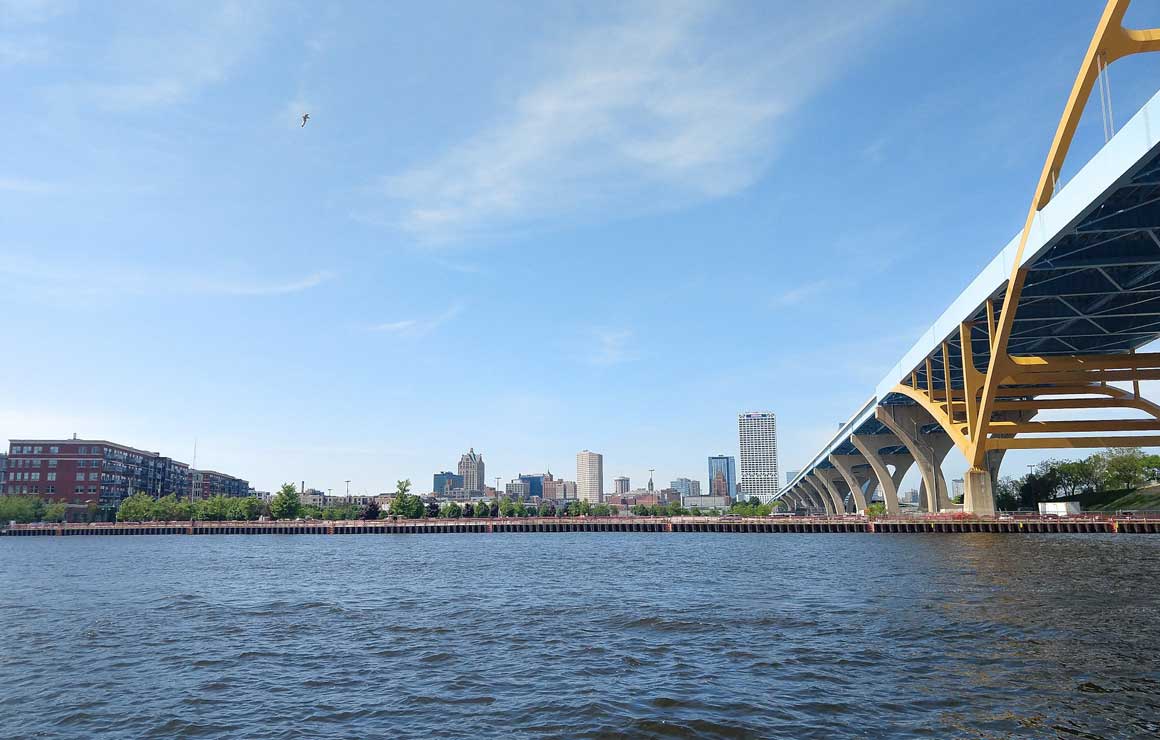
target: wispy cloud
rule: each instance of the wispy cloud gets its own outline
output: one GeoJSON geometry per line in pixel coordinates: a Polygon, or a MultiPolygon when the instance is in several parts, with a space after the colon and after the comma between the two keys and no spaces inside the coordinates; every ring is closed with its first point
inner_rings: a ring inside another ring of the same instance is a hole
{"type": "Polygon", "coordinates": [[[832,279],[824,278],[798,285],[774,297],[773,304],[780,306],[797,306],[824,293],[832,292],[837,287],[832,279]]]}
{"type": "Polygon", "coordinates": [[[224,80],[255,46],[265,30],[268,15],[265,2],[242,2],[238,0],[218,0],[181,7],[159,6],[164,16],[158,23],[135,22],[130,27],[149,28],[149,32],[127,33],[113,38],[103,64],[97,64],[96,76],[104,75],[112,79],[65,89],[65,95],[78,95],[102,108],[118,111],[145,109],[186,102],[206,87],[224,80]],[[173,30],[158,32],[157,28],[173,30]]]}
{"type": "Polygon", "coordinates": [[[179,271],[139,269],[115,264],[86,264],[76,260],[60,261],[20,258],[0,254],[0,275],[9,278],[10,289],[29,288],[41,293],[56,293],[62,295],[132,295],[137,296],[165,294],[247,296],[257,297],[283,295],[309,290],[336,277],[335,272],[319,271],[300,278],[272,278],[268,276],[207,275],[205,267],[195,276],[179,271]]]}
{"type": "Polygon", "coordinates": [[[591,331],[591,336],[595,341],[595,351],[588,357],[591,364],[602,366],[610,366],[623,363],[635,358],[635,354],[630,345],[634,335],[631,329],[596,329],[591,331]]]}
{"type": "Polygon", "coordinates": [[[5,192],[11,192],[29,194],[45,194],[55,191],[59,188],[56,184],[40,180],[18,177],[10,177],[0,176],[0,191],[5,192]]]}
{"type": "Polygon", "coordinates": [[[463,310],[465,306],[461,303],[457,303],[450,306],[443,312],[431,317],[402,319],[373,325],[369,327],[371,331],[387,334],[412,337],[426,335],[458,316],[463,310]]]}
{"type": "Polygon", "coordinates": [[[860,3],[854,8],[792,6],[793,13],[759,24],[770,31],[746,31],[710,3],[664,3],[637,5],[616,22],[586,30],[556,45],[558,51],[541,65],[550,71],[519,96],[509,115],[453,146],[432,161],[383,177],[379,184],[398,226],[424,239],[441,241],[599,209],[604,213],[655,207],[660,204],[726,196],[753,184],[770,162],[782,130],[779,125],[844,64],[846,42],[859,41],[894,2],[860,3]],[[721,31],[729,35],[729,45],[720,44],[721,31]]]}

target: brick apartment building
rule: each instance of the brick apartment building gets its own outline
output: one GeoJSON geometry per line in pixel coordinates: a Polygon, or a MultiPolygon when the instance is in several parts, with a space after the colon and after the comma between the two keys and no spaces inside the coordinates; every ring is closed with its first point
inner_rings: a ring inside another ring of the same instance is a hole
{"type": "Polygon", "coordinates": [[[249,486],[245,481],[211,471],[192,471],[188,464],[151,452],[104,440],[43,440],[15,439],[10,441],[6,479],[1,490],[8,495],[36,495],[46,499],[77,505],[95,504],[105,508],[115,509],[125,497],[141,491],[157,498],[172,494],[185,499],[193,494],[193,472],[201,473],[203,486],[208,485],[210,490],[222,490],[221,495],[246,495],[249,486]]]}
{"type": "Polygon", "coordinates": [[[250,494],[248,481],[215,471],[194,469],[192,473],[192,499],[204,499],[216,496],[235,497],[244,497],[250,494]]]}

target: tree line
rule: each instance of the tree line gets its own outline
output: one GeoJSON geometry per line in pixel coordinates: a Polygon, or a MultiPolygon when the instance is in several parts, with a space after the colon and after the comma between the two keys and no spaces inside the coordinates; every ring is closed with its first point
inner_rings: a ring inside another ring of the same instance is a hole
{"type": "Polygon", "coordinates": [[[1021,477],[1006,476],[1000,480],[995,491],[996,505],[1000,510],[1035,509],[1040,502],[1110,491],[1126,491],[1138,488],[1149,482],[1160,480],[1160,455],[1150,455],[1137,448],[1110,448],[1078,460],[1045,460],[1021,477]]]}

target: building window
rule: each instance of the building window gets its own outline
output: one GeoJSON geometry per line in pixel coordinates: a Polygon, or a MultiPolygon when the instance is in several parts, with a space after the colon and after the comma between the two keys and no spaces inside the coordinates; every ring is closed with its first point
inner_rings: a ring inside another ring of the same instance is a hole
{"type": "Polygon", "coordinates": [[[59,454],[60,450],[59,446],[50,446],[49,450],[50,454],[59,454]]]}
{"type": "Polygon", "coordinates": [[[53,468],[57,467],[58,461],[57,459],[49,459],[48,462],[48,466],[49,468],[53,468]]]}
{"type": "Polygon", "coordinates": [[[33,450],[34,454],[41,454],[42,452],[42,447],[40,446],[35,446],[33,450]]]}
{"type": "Polygon", "coordinates": [[[79,481],[84,481],[85,479],[85,474],[82,472],[78,472],[76,475],[76,480],[79,481]]]}
{"type": "Polygon", "coordinates": [[[96,481],[98,478],[98,473],[94,472],[89,474],[89,480],[92,481],[96,481]]]}
{"type": "Polygon", "coordinates": [[[35,472],[31,474],[31,480],[34,481],[39,481],[40,477],[40,473],[39,472],[35,472]]]}
{"type": "Polygon", "coordinates": [[[58,475],[54,472],[50,472],[46,474],[46,480],[49,481],[55,481],[56,479],[56,475],[58,475]]]}
{"type": "Polygon", "coordinates": [[[78,453],[82,455],[88,454],[88,448],[84,446],[80,446],[82,447],[79,447],[78,453]]]}

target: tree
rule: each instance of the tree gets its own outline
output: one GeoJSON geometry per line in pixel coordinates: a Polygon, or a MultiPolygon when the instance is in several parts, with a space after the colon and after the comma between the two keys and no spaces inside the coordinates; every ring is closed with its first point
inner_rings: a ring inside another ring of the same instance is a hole
{"type": "Polygon", "coordinates": [[[537,514],[542,517],[554,517],[556,512],[553,504],[547,501],[545,501],[540,504],[537,514]]]}
{"type": "Polygon", "coordinates": [[[1140,486],[1147,478],[1144,453],[1139,448],[1110,448],[1103,455],[1106,479],[1109,488],[1118,488],[1131,489],[1140,486]]]}
{"type": "Polygon", "coordinates": [[[153,519],[153,499],[147,494],[140,492],[123,499],[120,504],[117,514],[117,521],[123,521],[138,522],[149,521],[153,519]]]}
{"type": "Polygon", "coordinates": [[[396,496],[403,496],[409,494],[412,486],[411,482],[408,478],[403,480],[398,480],[396,486],[396,496]]]}
{"type": "Polygon", "coordinates": [[[511,499],[511,498],[504,496],[499,503],[499,515],[503,517],[511,517],[516,515],[516,505],[511,499]]]}
{"type": "Polygon", "coordinates": [[[490,507],[488,503],[483,501],[480,501],[475,504],[475,518],[487,518],[490,514],[490,507]]]}
{"type": "Polygon", "coordinates": [[[875,502],[867,505],[866,512],[869,519],[875,519],[886,515],[886,505],[882,502],[875,502]]]}
{"type": "Polygon", "coordinates": [[[26,495],[14,495],[12,496],[0,496],[0,526],[7,526],[8,522],[13,521],[20,523],[28,523],[40,520],[44,514],[45,504],[40,498],[26,495]]]}
{"type": "Polygon", "coordinates": [[[361,519],[366,520],[375,520],[379,518],[380,512],[380,508],[378,504],[375,500],[370,500],[361,513],[361,519]]]}
{"type": "Polygon", "coordinates": [[[1008,476],[999,480],[995,489],[996,508],[1001,511],[1013,511],[1019,508],[1019,501],[1018,484],[1012,477],[1008,476]]]}
{"type": "Polygon", "coordinates": [[[579,516],[580,512],[580,502],[574,499],[569,501],[566,507],[566,515],[573,517],[579,516]]]}
{"type": "Polygon", "coordinates": [[[1097,466],[1092,456],[1083,460],[1069,461],[1054,463],[1061,490],[1066,496],[1074,496],[1078,493],[1083,492],[1094,491],[1099,483],[1097,466]]]}
{"type": "Polygon", "coordinates": [[[57,501],[49,504],[45,507],[43,515],[43,521],[48,522],[65,522],[68,509],[68,505],[64,502],[57,501]]]}
{"type": "Polygon", "coordinates": [[[515,503],[513,507],[513,515],[519,517],[523,517],[527,515],[527,510],[523,501],[521,500],[515,503]]]}
{"type": "Polygon", "coordinates": [[[271,515],[276,519],[293,519],[299,516],[301,509],[301,505],[297,489],[293,483],[284,483],[271,501],[270,506],[271,515]]]}

